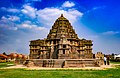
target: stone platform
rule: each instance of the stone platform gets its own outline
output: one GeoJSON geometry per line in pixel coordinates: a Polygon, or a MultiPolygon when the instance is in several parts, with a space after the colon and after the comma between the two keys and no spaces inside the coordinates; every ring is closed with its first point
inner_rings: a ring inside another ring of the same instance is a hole
{"type": "Polygon", "coordinates": [[[93,59],[28,59],[30,60],[26,60],[25,65],[29,67],[36,66],[36,67],[40,67],[55,68],[71,68],[86,67],[99,67],[100,65],[99,64],[99,60],[93,59]]]}

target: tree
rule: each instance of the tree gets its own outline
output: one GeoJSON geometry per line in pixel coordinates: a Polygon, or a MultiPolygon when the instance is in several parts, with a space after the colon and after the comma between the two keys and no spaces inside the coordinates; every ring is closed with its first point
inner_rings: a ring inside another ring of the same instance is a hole
{"type": "Polygon", "coordinates": [[[7,55],[6,52],[3,52],[3,55],[7,55]]]}
{"type": "Polygon", "coordinates": [[[112,53],[112,57],[113,56],[116,54],[112,53]]]}

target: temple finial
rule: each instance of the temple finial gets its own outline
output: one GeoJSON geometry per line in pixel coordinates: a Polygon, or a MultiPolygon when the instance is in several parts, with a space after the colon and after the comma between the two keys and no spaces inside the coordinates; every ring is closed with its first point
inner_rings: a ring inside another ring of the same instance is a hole
{"type": "Polygon", "coordinates": [[[61,17],[63,17],[63,14],[61,14],[61,17]]]}

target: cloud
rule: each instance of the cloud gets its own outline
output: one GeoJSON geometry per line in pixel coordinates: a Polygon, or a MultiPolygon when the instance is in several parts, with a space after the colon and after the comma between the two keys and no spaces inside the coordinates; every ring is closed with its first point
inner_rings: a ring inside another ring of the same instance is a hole
{"type": "Polygon", "coordinates": [[[7,9],[8,12],[14,12],[12,13],[20,12],[18,9],[12,8],[7,9]]]}
{"type": "Polygon", "coordinates": [[[34,18],[36,17],[36,10],[38,10],[30,6],[25,4],[23,7],[22,11],[21,9],[22,13],[26,14],[31,17],[34,18]]]}
{"type": "Polygon", "coordinates": [[[92,10],[103,9],[107,6],[99,6],[97,7],[92,8],[92,10]]]}
{"type": "Polygon", "coordinates": [[[8,15],[6,16],[2,16],[0,22],[1,20],[1,24],[4,23],[8,23],[14,21],[12,22],[19,21],[21,19],[17,16],[12,16],[8,15]]]}
{"type": "MultiPolygon", "coordinates": [[[[4,28],[10,30],[17,30],[19,28],[16,27],[14,22],[10,20],[13,20],[15,21],[16,19],[15,15],[13,18],[15,19],[13,19],[10,17],[8,18],[4,16],[2,16],[0,22],[0,28],[4,28]]],[[[18,19],[18,18],[17,17],[17,19],[18,19]]]]}
{"type": "Polygon", "coordinates": [[[78,17],[82,17],[83,13],[73,8],[67,10],[67,11],[63,9],[60,8],[62,7],[57,8],[59,7],[55,8],[57,7],[51,7],[38,10],[35,8],[27,4],[25,4],[22,9],[6,8],[3,7],[2,10],[6,10],[10,12],[16,12],[20,11],[19,12],[18,14],[13,16],[14,15],[10,15],[2,16],[0,22],[0,26],[1,28],[5,28],[9,30],[19,30],[19,29],[23,31],[25,30],[23,29],[27,30],[26,29],[32,32],[35,31],[40,31],[40,30],[48,32],[49,31],[48,28],[50,28],[56,19],[62,14],[64,14],[65,17],[70,20],[71,23],[74,23],[77,19],[78,17]]]}
{"type": "Polygon", "coordinates": [[[37,1],[40,2],[43,0],[25,0],[25,2],[37,1]]]}
{"type": "Polygon", "coordinates": [[[77,19],[77,17],[82,17],[83,13],[78,11],[79,10],[74,9],[70,9],[67,11],[57,8],[45,8],[41,10],[36,11],[38,12],[37,13],[39,21],[47,25],[47,26],[50,25],[48,26],[52,25],[52,24],[55,20],[56,19],[62,14],[64,14],[65,17],[70,20],[71,23],[74,23],[77,19]]]}
{"type": "Polygon", "coordinates": [[[43,1],[41,0],[30,0],[33,1],[43,1]]]}
{"type": "Polygon", "coordinates": [[[8,20],[13,21],[19,21],[21,19],[17,16],[9,16],[8,20]]]}
{"type": "Polygon", "coordinates": [[[34,31],[31,29],[28,30],[32,30],[28,32],[20,30],[20,29],[16,31],[8,30],[9,29],[2,30],[4,29],[0,28],[0,31],[2,31],[2,33],[0,33],[0,44],[3,44],[1,45],[0,46],[0,52],[4,52],[4,51],[8,53],[15,52],[21,53],[24,54],[29,54],[29,41],[32,40],[43,38],[45,38],[47,33],[49,33],[45,30],[34,30],[34,31]],[[6,31],[8,32],[5,32],[6,31]]]}
{"type": "Polygon", "coordinates": [[[65,1],[62,6],[63,7],[72,7],[76,5],[74,3],[69,1],[65,1]]]}
{"type": "Polygon", "coordinates": [[[7,19],[4,15],[3,17],[2,15],[1,20],[7,20],[7,19]]]}
{"type": "Polygon", "coordinates": [[[21,12],[17,9],[15,8],[9,8],[1,7],[0,9],[4,11],[15,13],[21,12]]]}
{"type": "Polygon", "coordinates": [[[12,14],[6,15],[1,17],[0,24],[0,32],[2,29],[2,33],[0,34],[2,38],[1,40],[0,38],[0,44],[1,42],[3,43],[4,41],[4,44],[0,46],[2,49],[0,51],[18,51],[22,53],[28,53],[29,51],[29,41],[31,40],[43,38],[46,38],[47,34],[48,34],[49,30],[56,19],[62,14],[72,23],[73,23],[78,19],[76,18],[82,17],[83,13],[79,11],[78,10],[73,8],[69,8],[66,10],[65,10],[60,7],[45,7],[47,8],[37,10],[37,9],[27,4],[24,4],[22,8],[22,9],[13,9],[1,8],[9,12],[15,13],[16,12],[18,13],[14,15],[12,14]],[[21,44],[23,45],[18,45],[21,44]],[[19,10],[19,12],[17,11],[19,10]],[[13,47],[14,46],[16,47],[13,47]]]}
{"type": "Polygon", "coordinates": [[[38,30],[46,30],[47,32],[47,28],[43,27],[39,27],[38,25],[34,24],[30,21],[26,21],[23,23],[16,26],[19,28],[27,29],[35,31],[38,30]]]}
{"type": "Polygon", "coordinates": [[[101,9],[103,9],[107,7],[105,6],[95,6],[97,7],[93,7],[92,9],[86,11],[85,13],[89,13],[96,10],[101,9]]]}
{"type": "Polygon", "coordinates": [[[104,35],[115,35],[120,33],[120,32],[116,31],[108,31],[106,32],[101,33],[104,35]]]}
{"type": "Polygon", "coordinates": [[[38,10],[35,8],[29,5],[25,5],[27,4],[23,5],[23,9],[21,11],[23,14],[29,16],[29,20],[31,18],[36,20],[38,22],[44,25],[44,26],[48,26],[47,27],[52,25],[52,24],[55,20],[56,19],[62,14],[64,14],[65,17],[69,19],[71,23],[74,23],[77,19],[77,17],[82,17],[83,13],[73,8],[67,10],[67,11],[60,8],[61,7],[58,8],[54,7],[46,8],[38,10]]]}
{"type": "MultiPolygon", "coordinates": [[[[74,23],[77,19],[78,17],[82,17],[83,13],[73,8],[66,10],[65,10],[60,7],[51,7],[38,10],[35,8],[27,4],[24,4],[22,9],[8,8],[3,7],[0,9],[5,10],[9,12],[18,12],[18,14],[13,16],[13,15],[2,16],[1,21],[2,22],[1,25],[2,25],[1,27],[12,29],[13,27],[13,30],[16,30],[20,28],[21,30],[21,28],[24,29],[36,29],[34,30],[39,29],[37,30],[45,29],[46,27],[50,28],[54,22],[56,18],[57,19],[61,14],[64,14],[65,17],[70,20],[71,23],[74,23]],[[17,23],[16,22],[16,21],[20,23],[19,24],[17,23]],[[38,26],[39,25],[41,26],[38,26]]],[[[64,2],[62,6],[64,5],[64,7],[71,7],[75,5],[73,2],[65,1],[67,2],[64,2]]],[[[30,0],[33,1],[42,1],[40,0],[30,0]]],[[[25,0],[27,1],[29,0],[25,0]]]]}
{"type": "MultiPolygon", "coordinates": [[[[23,23],[19,24],[13,23],[15,22],[10,22],[7,20],[5,20],[6,22],[5,21],[1,28],[1,25],[0,25],[0,39],[0,44],[3,44],[1,45],[0,46],[0,52],[4,52],[4,51],[8,53],[14,52],[23,53],[21,54],[25,53],[23,54],[29,54],[29,48],[28,44],[29,46],[29,41],[32,40],[43,38],[45,38],[48,32],[48,29],[44,27],[39,27],[39,26],[34,24],[30,21],[24,21],[23,23]],[[16,31],[12,31],[15,30],[16,27],[17,29],[16,31]],[[11,24],[8,24],[9,23],[11,24]],[[22,45],[19,45],[20,44],[22,45]]],[[[2,22],[4,21],[1,21],[0,22],[0,23],[1,24],[1,22],[2,22]]]]}

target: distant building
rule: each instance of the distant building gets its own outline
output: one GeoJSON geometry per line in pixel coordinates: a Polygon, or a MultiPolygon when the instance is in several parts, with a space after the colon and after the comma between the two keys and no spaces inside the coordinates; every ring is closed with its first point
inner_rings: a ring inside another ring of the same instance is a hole
{"type": "Polygon", "coordinates": [[[5,55],[3,55],[5,54],[0,54],[0,60],[5,60],[9,57],[5,55]]]}
{"type": "Polygon", "coordinates": [[[120,54],[116,54],[118,55],[114,55],[114,59],[119,59],[120,61],[120,54]]]}
{"type": "Polygon", "coordinates": [[[63,13],[55,22],[52,27],[52,28],[49,33],[46,39],[31,40],[30,43],[30,56],[29,54],[30,59],[89,59],[93,58],[92,47],[93,43],[92,45],[92,40],[80,39],[75,32],[75,31],[71,25],[71,24],[63,15],[63,13]]]}
{"type": "Polygon", "coordinates": [[[8,56],[10,59],[15,61],[17,59],[27,59],[27,56],[23,54],[13,53],[9,54],[8,56]]]}

